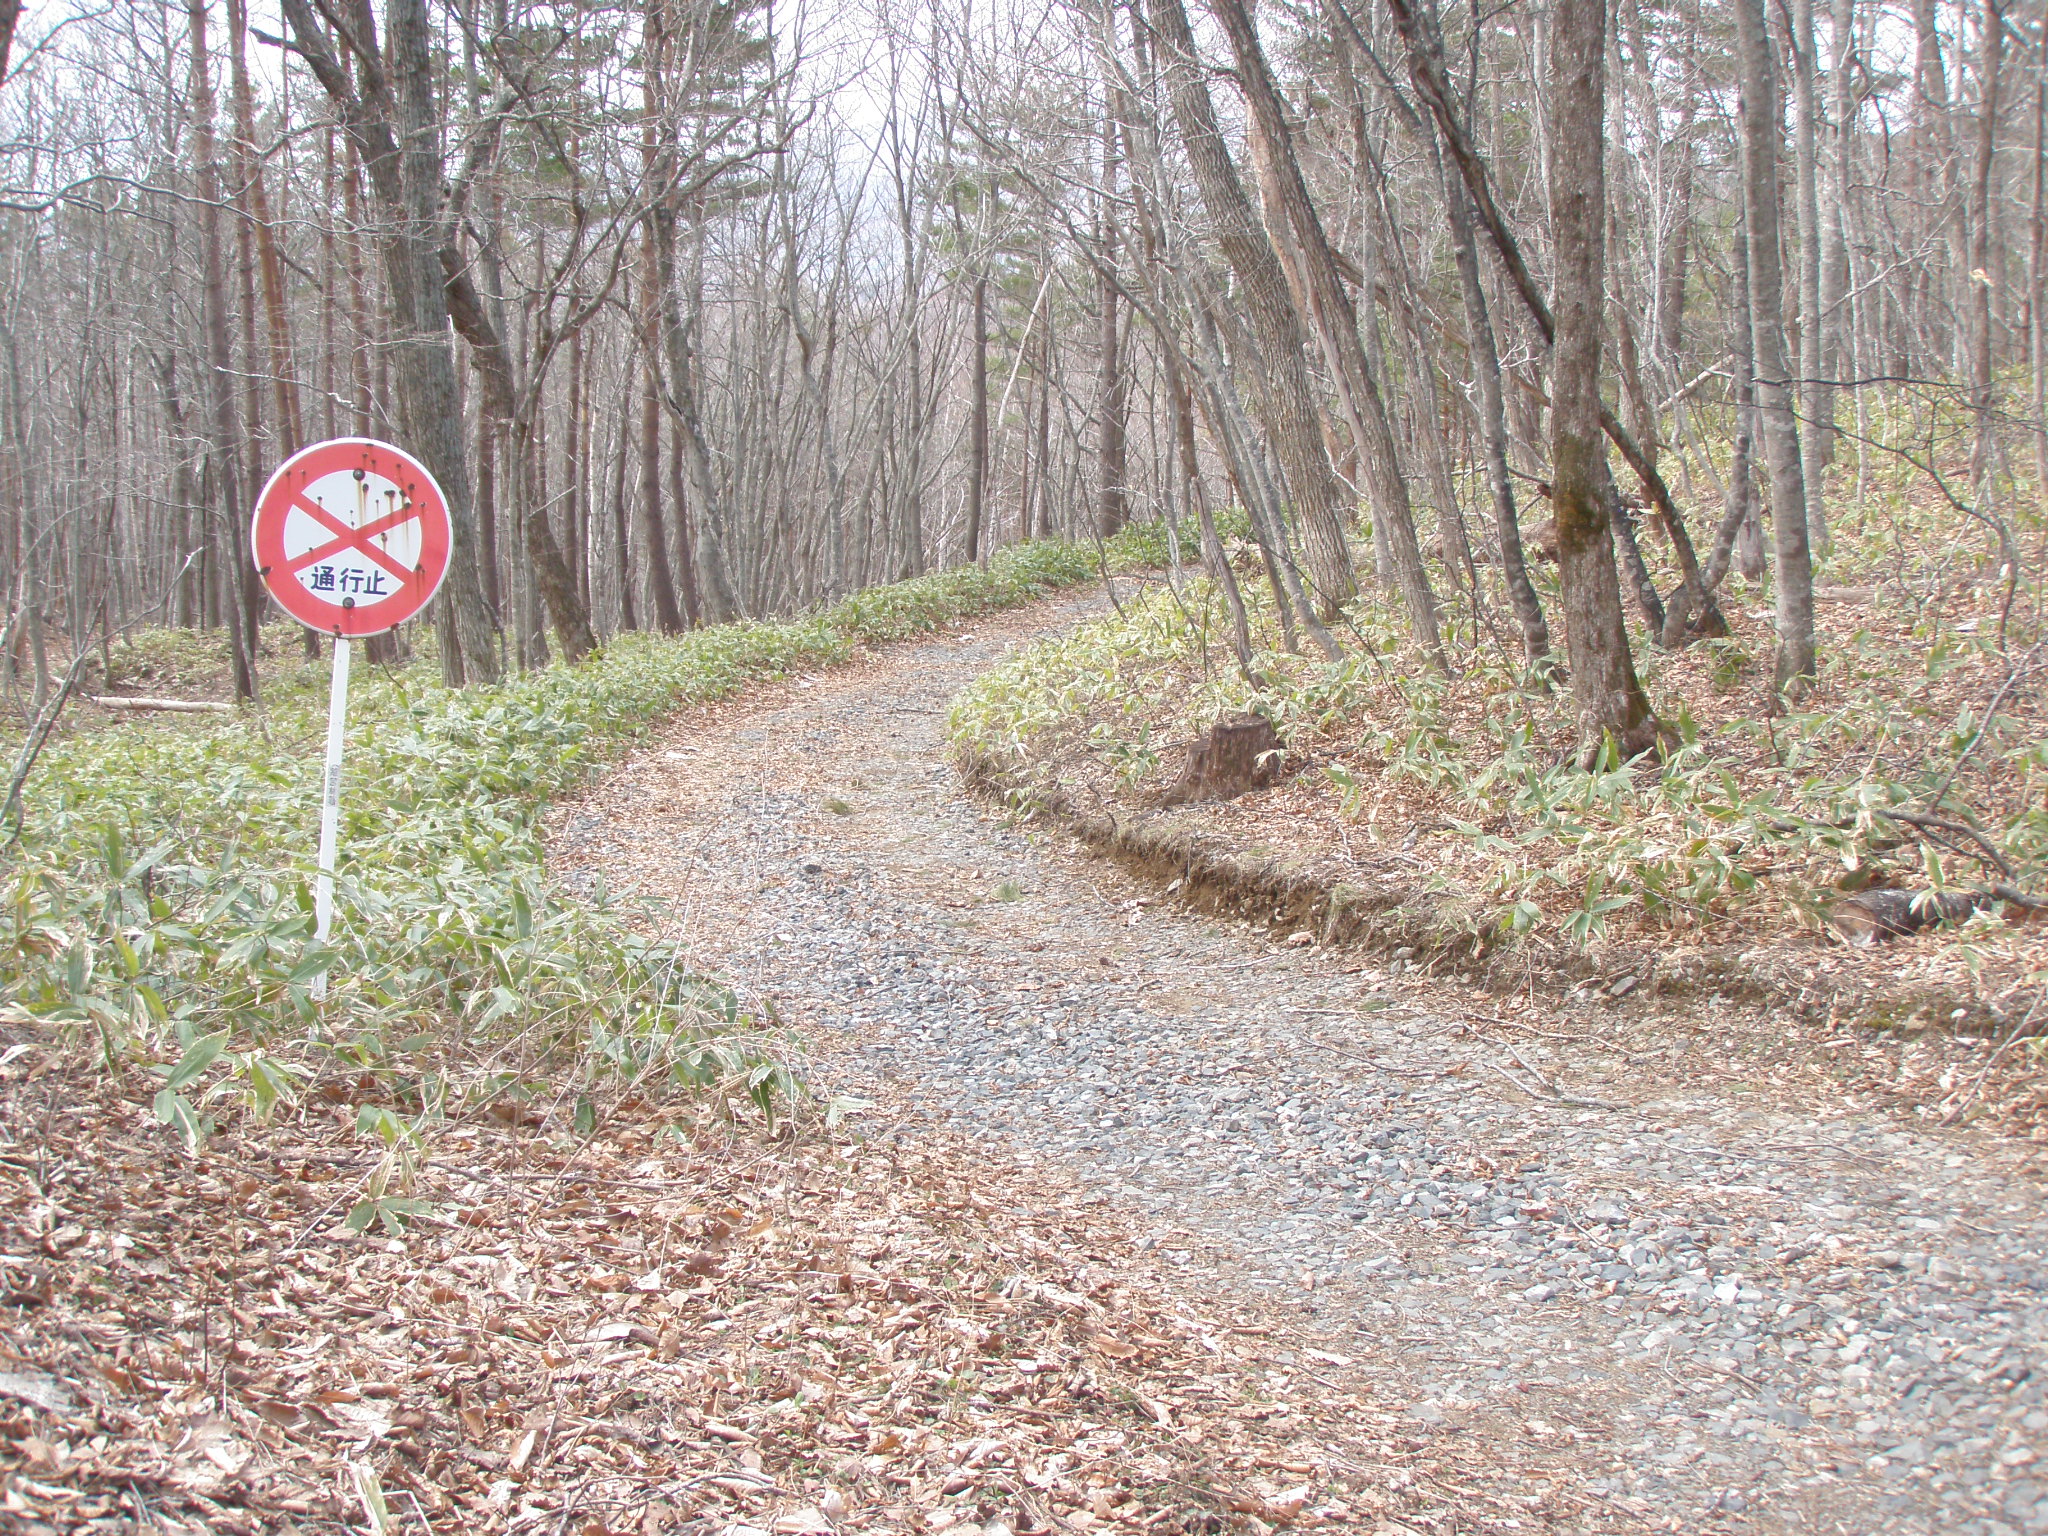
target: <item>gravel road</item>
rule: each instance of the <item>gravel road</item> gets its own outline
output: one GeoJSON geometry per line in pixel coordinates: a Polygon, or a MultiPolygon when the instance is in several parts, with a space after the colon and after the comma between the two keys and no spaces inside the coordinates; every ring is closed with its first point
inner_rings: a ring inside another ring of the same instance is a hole
{"type": "Polygon", "coordinates": [[[687,937],[704,965],[774,1003],[813,1040],[820,1084],[876,1099],[892,1135],[938,1120],[983,1139],[991,1158],[1056,1164],[1126,1211],[1141,1246],[1189,1292],[1261,1296],[1321,1337],[1316,1352],[1276,1351],[1274,1384],[1324,1380],[1391,1406],[1476,1489],[1472,1529],[1569,1524],[1592,1530],[2048,1533],[2048,1234],[2038,1149],[1910,1122],[1718,1069],[1710,1004],[1687,1040],[1645,1059],[1526,1014],[1510,1028],[1496,998],[1403,987],[1398,964],[1300,945],[1189,911],[1050,834],[1012,826],[965,796],[942,751],[949,695],[1013,647],[1092,611],[1100,596],[1055,600],[679,721],[557,818],[556,875],[651,901],[652,921],[687,937]]]}

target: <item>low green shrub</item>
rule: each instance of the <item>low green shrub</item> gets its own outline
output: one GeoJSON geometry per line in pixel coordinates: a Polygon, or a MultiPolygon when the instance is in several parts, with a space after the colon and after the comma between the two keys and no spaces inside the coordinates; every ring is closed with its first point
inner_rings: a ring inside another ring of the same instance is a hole
{"type": "MultiPolygon", "coordinates": [[[[89,1040],[109,1066],[158,1063],[157,1115],[195,1146],[224,1111],[267,1118],[324,1069],[371,1077],[401,1110],[426,1116],[495,1096],[573,1098],[580,1125],[596,1086],[657,1083],[746,1094],[767,1114],[802,1091],[782,1044],[673,947],[646,941],[604,894],[570,901],[546,881],[539,821],[544,806],[664,715],[775,677],[1088,579],[1104,563],[1130,569],[1165,559],[1161,531],[1144,527],[1098,547],[1041,541],[1000,550],[986,562],[862,593],[823,611],[782,622],[742,622],[671,638],[623,635],[582,665],[521,674],[495,687],[449,692],[418,662],[404,669],[359,668],[352,690],[335,933],[325,949],[314,945],[311,880],[324,729],[324,666],[271,672],[262,712],[127,720],[52,741],[27,789],[19,835],[0,855],[0,1016],[17,1025],[89,1040]],[[325,1003],[312,1000],[310,983],[323,970],[333,977],[325,1003]]],[[[138,656],[196,664],[190,636],[144,636],[138,656]]]]}
{"type": "Polygon", "coordinates": [[[1625,922],[1666,932],[1774,915],[1805,923],[1860,873],[1886,863],[1909,881],[1938,887],[1975,873],[1968,834],[1928,837],[1887,813],[1923,808],[1966,751],[1975,753],[1981,834],[2027,888],[2048,889],[2048,754],[2039,731],[2007,709],[1990,718],[1943,688],[1915,696],[1899,685],[1968,667],[1986,695],[2009,664],[1990,637],[1943,628],[1930,645],[1864,632],[1830,651],[1808,709],[1775,717],[1731,700],[1703,724],[1665,669],[1689,666],[1702,703],[1713,701],[1735,643],[1722,642],[1653,667],[1650,683],[1680,742],[1661,764],[1621,765],[1611,752],[1589,773],[1577,765],[1569,696],[1525,689],[1511,657],[1472,648],[1457,679],[1393,662],[1387,616],[1364,603],[1353,617],[1355,644],[1335,664],[1278,651],[1267,594],[1246,586],[1263,643],[1256,685],[1207,654],[1221,632],[1214,593],[1198,580],[1023,651],[961,693],[948,719],[954,751],[1030,774],[1085,761],[1132,789],[1162,768],[1162,741],[1178,743],[1225,713],[1263,713],[1297,752],[1312,753],[1347,820],[1378,803],[1430,839],[1423,883],[1489,900],[1504,937],[1544,934],[1583,948],[1625,922]]]}

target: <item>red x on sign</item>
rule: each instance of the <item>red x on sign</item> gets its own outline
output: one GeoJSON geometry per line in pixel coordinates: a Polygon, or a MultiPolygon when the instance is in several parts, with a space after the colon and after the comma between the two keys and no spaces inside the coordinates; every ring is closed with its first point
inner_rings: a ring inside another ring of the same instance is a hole
{"type": "Polygon", "coordinates": [[[274,599],[293,617],[322,632],[353,638],[384,632],[419,612],[433,598],[446,572],[452,535],[445,499],[426,467],[394,446],[370,439],[338,439],[311,445],[289,458],[273,475],[259,497],[252,526],[252,546],[257,567],[274,599]]]}

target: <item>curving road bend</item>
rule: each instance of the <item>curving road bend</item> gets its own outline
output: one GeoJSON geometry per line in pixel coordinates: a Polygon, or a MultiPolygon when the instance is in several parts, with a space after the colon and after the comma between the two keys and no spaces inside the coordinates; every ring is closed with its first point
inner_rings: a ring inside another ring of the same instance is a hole
{"type": "Polygon", "coordinates": [[[1100,596],[1056,599],[681,719],[555,818],[553,873],[650,901],[651,921],[686,938],[704,966],[769,999],[810,1038],[823,1087],[879,1100],[892,1135],[945,1121],[1001,1159],[1059,1165],[1126,1211],[1143,1247],[1184,1290],[1256,1297],[1321,1335],[1312,1359],[1275,1354],[1275,1379],[1319,1378],[1361,1393],[1475,1491],[1470,1529],[2048,1533],[2048,1217],[2028,1148],[1899,1122],[1699,1069],[1715,1049],[1714,1019],[1647,1062],[1581,1037],[1530,1037],[1510,1053],[1458,1024],[1499,1004],[1440,992],[1427,1009],[1360,955],[1275,945],[1263,932],[1189,912],[1051,834],[1011,825],[965,795],[943,752],[948,697],[1010,649],[1095,611],[1100,596]],[[1528,1092],[1532,1077],[1563,1085],[1557,1097],[1528,1092]]]}

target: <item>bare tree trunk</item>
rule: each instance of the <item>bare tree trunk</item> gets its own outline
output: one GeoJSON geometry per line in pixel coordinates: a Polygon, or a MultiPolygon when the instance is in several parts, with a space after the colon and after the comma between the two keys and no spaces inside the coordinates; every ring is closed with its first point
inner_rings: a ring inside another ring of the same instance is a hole
{"type": "Polygon", "coordinates": [[[479,536],[479,554],[485,598],[495,628],[503,623],[502,597],[500,587],[496,471],[498,444],[498,424],[488,412],[480,412],[477,435],[477,516],[479,536]]]}
{"type": "Polygon", "coordinates": [[[595,636],[576,590],[574,576],[551,530],[543,479],[543,448],[537,441],[533,422],[523,417],[513,423],[512,441],[515,473],[520,477],[519,517],[530,574],[561,645],[564,662],[575,664],[595,648],[595,636]]]}
{"type": "Polygon", "coordinates": [[[362,238],[363,212],[361,153],[352,135],[345,142],[345,165],[342,180],[344,220],[348,232],[345,244],[345,262],[348,278],[350,334],[349,403],[352,432],[358,436],[371,436],[373,404],[370,357],[374,329],[369,294],[369,279],[362,238]]]}
{"type": "Polygon", "coordinates": [[[1824,474],[1835,457],[1838,434],[1835,427],[1838,389],[1833,380],[1841,374],[1847,352],[1844,315],[1848,277],[1847,229],[1853,185],[1852,152],[1856,106],[1852,69],[1855,0],[1833,0],[1831,15],[1830,95],[1833,121],[1825,187],[1820,199],[1821,243],[1817,307],[1813,323],[1818,333],[1817,375],[1809,373],[1813,389],[1807,408],[1816,486],[1821,487],[1816,499],[1825,500],[1824,474]]]}
{"type": "Polygon", "coordinates": [[[1228,475],[1245,510],[1272,592],[1286,650],[1299,653],[1299,630],[1305,626],[1331,661],[1342,654],[1318,619],[1313,602],[1303,588],[1287,538],[1278,495],[1256,443],[1256,435],[1244,414],[1232,367],[1219,333],[1223,321],[1213,279],[1203,262],[1191,259],[1178,271],[1200,348],[1200,400],[1228,475]]]}
{"type": "Polygon", "coordinates": [[[1754,453],[1757,434],[1753,333],[1751,323],[1747,222],[1738,209],[1736,229],[1730,250],[1733,378],[1735,432],[1723,527],[1724,541],[1718,541],[1708,568],[1708,579],[1717,581],[1729,562],[1724,542],[1732,548],[1736,568],[1747,581],[1761,580],[1767,568],[1755,479],[1754,453]]]}
{"type": "Polygon", "coordinates": [[[1222,590],[1231,620],[1233,650],[1241,675],[1249,681],[1255,677],[1248,613],[1233,570],[1215,525],[1213,511],[1200,471],[1194,421],[1193,402],[1188,383],[1171,350],[1165,356],[1169,394],[1173,402],[1175,434],[1185,483],[1192,489],[1200,521],[1203,557],[1210,576],[1222,590]]]}
{"type": "Polygon", "coordinates": [[[719,488],[703,426],[696,385],[694,352],[682,312],[676,274],[676,209],[665,203],[651,216],[656,232],[657,279],[667,373],[662,400],[677,430],[675,435],[694,495],[694,508],[681,514],[696,536],[689,557],[700,580],[704,622],[716,624],[739,618],[744,610],[732,581],[724,550],[719,488]]]}
{"type": "Polygon", "coordinates": [[[685,451],[681,432],[671,431],[666,469],[670,504],[674,510],[676,561],[675,584],[685,623],[692,628],[720,621],[707,615],[698,573],[696,554],[698,545],[688,494],[689,482],[685,466],[685,451]]]}
{"type": "MultiPolygon", "coordinates": [[[[553,534],[545,489],[546,465],[539,375],[519,380],[514,359],[453,245],[446,245],[436,253],[444,281],[438,295],[455,328],[468,341],[484,384],[483,414],[508,430],[515,533],[528,558],[525,572],[531,583],[519,602],[521,643],[528,665],[540,665],[545,648],[538,615],[525,600],[537,593],[557,634],[565,661],[577,663],[597,645],[587,604],[553,534]]],[[[553,349],[542,348],[541,370],[553,349]]]]}
{"type": "Polygon", "coordinates": [[[1625,760],[1657,748],[1658,724],[1635,673],[1622,609],[1609,519],[1599,380],[1606,234],[1604,128],[1605,0],[1558,0],[1552,12],[1551,51],[1550,195],[1555,273],[1555,331],[1552,352],[1552,484],[1573,694],[1579,717],[1582,761],[1591,767],[1610,736],[1625,760]]]}
{"type": "Polygon", "coordinates": [[[973,564],[984,557],[984,523],[989,451],[989,430],[987,270],[978,266],[972,287],[971,389],[966,559],[973,564]]]}
{"type": "Polygon", "coordinates": [[[653,624],[665,635],[680,635],[686,628],[681,608],[676,607],[676,584],[668,566],[668,527],[662,515],[662,395],[650,378],[641,386],[641,417],[639,423],[639,504],[641,511],[641,543],[647,547],[647,596],[653,599],[653,624]]]}
{"type": "Polygon", "coordinates": [[[1035,428],[1035,457],[1038,468],[1035,503],[1025,509],[1031,519],[1030,535],[1041,539],[1053,536],[1050,436],[1050,404],[1052,388],[1052,352],[1051,327],[1049,323],[1040,329],[1040,342],[1037,372],[1037,408],[1035,428]]]}
{"type": "MultiPolygon", "coordinates": [[[[584,327],[574,327],[569,340],[567,396],[564,426],[564,559],[579,607],[587,615],[590,610],[588,567],[588,497],[587,493],[588,423],[585,396],[584,327]]],[[[571,308],[581,308],[581,296],[571,292],[571,308]]]]}
{"type": "Polygon", "coordinates": [[[391,230],[384,242],[386,284],[393,325],[389,349],[405,428],[446,499],[451,525],[449,569],[439,602],[442,672],[448,684],[496,681],[500,666],[477,567],[477,543],[442,254],[449,242],[443,226],[443,174],[434,86],[433,34],[423,0],[388,0],[388,56],[376,47],[366,6],[356,15],[350,36],[362,87],[359,93],[333,55],[310,0],[281,0],[298,54],[308,62],[349,129],[391,230]]]}
{"type": "Polygon", "coordinates": [[[263,167],[255,144],[253,102],[245,57],[247,29],[245,0],[229,0],[230,29],[234,41],[233,80],[237,134],[247,158],[248,192],[262,284],[272,388],[279,433],[278,453],[281,460],[306,443],[287,313],[282,254],[279,248],[263,167]]]}
{"type": "Polygon", "coordinates": [[[1802,437],[1802,477],[1807,493],[1811,547],[1825,551],[1829,540],[1824,491],[1828,437],[1812,424],[1820,419],[1825,388],[1821,285],[1822,263],[1818,174],[1817,62],[1812,0],[1790,0],[1790,55],[1794,86],[1794,141],[1795,211],[1798,245],[1797,289],[1799,309],[1798,360],[1800,378],[1795,397],[1807,425],[1802,437]]]}
{"type": "Polygon", "coordinates": [[[1317,616],[1314,602],[1303,584],[1287,536],[1278,495],[1259,453],[1227,372],[1219,370],[1208,380],[1213,433],[1223,447],[1224,458],[1245,510],[1274,596],[1285,647],[1292,654],[1300,651],[1299,630],[1306,628],[1328,660],[1337,661],[1342,653],[1317,616]]]}
{"type": "MultiPolygon", "coordinates": [[[[247,31],[246,0],[228,0],[228,21],[231,46],[231,82],[235,130],[235,163],[246,215],[241,240],[253,240],[261,277],[268,362],[277,427],[272,459],[280,463],[305,443],[287,313],[282,260],[272,215],[263,164],[255,140],[253,97],[246,61],[247,31]]],[[[249,436],[254,443],[258,382],[253,341],[255,310],[251,294],[245,322],[252,341],[248,348],[252,410],[249,436]]],[[[303,655],[310,660],[320,656],[320,638],[308,627],[302,634],[303,655]]],[[[266,477],[265,465],[253,458],[249,470],[252,500],[266,477]]],[[[245,293],[251,274],[244,274],[245,293]]],[[[254,598],[260,613],[261,597],[254,598]]]]}
{"type": "Polygon", "coordinates": [[[213,481],[220,508],[218,546],[223,550],[223,590],[234,595],[223,616],[231,637],[233,686],[238,699],[255,700],[257,691],[249,628],[242,607],[240,573],[246,563],[244,535],[247,520],[241,457],[241,430],[234,393],[224,250],[220,226],[222,196],[214,128],[216,109],[210,66],[206,0],[187,0],[191,61],[192,115],[203,263],[203,319],[208,357],[207,390],[211,408],[213,481]]]}
{"type": "MultiPolygon", "coordinates": [[[[619,630],[629,632],[639,629],[636,571],[630,536],[627,503],[628,462],[636,448],[630,417],[621,412],[617,419],[611,499],[611,535],[616,557],[613,574],[619,588],[619,630]]],[[[652,405],[658,422],[658,399],[649,401],[643,388],[642,422],[648,405],[652,405]]],[[[631,379],[630,360],[627,379],[631,379]]]]}
{"type": "Polygon", "coordinates": [[[1359,336],[1359,319],[1340,278],[1328,240],[1303,180],[1281,100],[1243,0],[1211,0],[1211,7],[1229,35],[1239,76],[1271,158],[1278,192],[1302,260],[1310,312],[1366,469],[1377,527],[1382,528],[1416,641],[1440,670],[1450,670],[1440,633],[1436,599],[1423,564],[1410,500],[1384,401],[1359,336]]]}
{"type": "Polygon", "coordinates": [[[2032,389],[2033,432],[2037,493],[2048,495],[2048,343],[2048,316],[2044,316],[2044,302],[2048,302],[2048,66],[2044,66],[2036,83],[2028,276],[2028,342],[2032,389]]]}
{"type": "MultiPolygon", "coordinates": [[[[1681,376],[1685,311],[1691,250],[1695,171],[1697,154],[1693,141],[1696,114],[1695,91],[1688,85],[1679,102],[1679,119],[1672,141],[1679,155],[1673,198],[1675,206],[1671,230],[1660,252],[1653,357],[1676,378],[1681,376]]],[[[1688,68],[1692,63],[1692,38],[1688,36],[1685,53],[1688,68]]]]}
{"type": "MultiPolygon", "coordinates": [[[[402,419],[444,495],[451,521],[450,566],[439,602],[440,628],[453,632],[453,643],[442,641],[443,675],[448,682],[495,682],[499,663],[480,581],[462,408],[440,256],[444,244],[442,197],[444,171],[439,144],[440,119],[435,90],[435,35],[423,0],[387,0],[387,41],[396,132],[390,178],[397,198],[386,195],[387,213],[399,226],[386,244],[387,291],[392,321],[391,354],[402,419]]],[[[303,7],[305,0],[286,0],[290,6],[303,7]]]]}
{"type": "Polygon", "coordinates": [[[1812,574],[1805,489],[1785,343],[1777,161],[1780,136],[1780,96],[1762,0],[1735,0],[1741,101],[1743,196],[1749,258],[1749,303],[1761,426],[1772,485],[1778,651],[1776,682],[1782,694],[1803,693],[1816,671],[1812,574]]]}
{"type": "Polygon", "coordinates": [[[1983,0],[1979,74],[1978,130],[1970,206],[1970,291],[1971,403],[1976,428],[1971,465],[1974,494],[1980,505],[1990,498],[1993,448],[1993,313],[1996,282],[2003,265],[1992,260],[1993,209],[1991,193],[2005,26],[2000,0],[1983,0]]]}
{"type": "Polygon", "coordinates": [[[1607,480],[1608,492],[1604,496],[1620,570],[1625,573],[1627,586],[1637,604],[1647,631],[1653,637],[1661,637],[1666,629],[1667,617],[1662,600],[1641,550],[1631,509],[1614,489],[1610,472],[1607,480]]]}
{"type": "Polygon", "coordinates": [[[1308,569],[1320,610],[1333,614],[1358,593],[1339,508],[1343,500],[1328,460],[1303,357],[1300,318],[1291,301],[1278,257],[1257,219],[1221,136],[1180,0],[1149,0],[1149,13],[1163,43],[1162,58],[1173,109],[1206,208],[1216,226],[1224,254],[1242,286],[1242,300],[1258,335],[1265,376],[1260,396],[1267,433],[1279,460],[1302,532],[1308,569]]]}
{"type": "MultiPolygon", "coordinates": [[[[1489,233],[1506,273],[1541,335],[1548,341],[1554,337],[1554,318],[1494,197],[1486,166],[1460,123],[1445,69],[1442,40],[1434,25],[1434,14],[1419,11],[1415,0],[1386,0],[1407,45],[1411,78],[1438,126],[1445,148],[1464,182],[1479,220],[1489,233]]],[[[1725,620],[1704,584],[1685,524],[1655,465],[1612,411],[1600,406],[1602,429],[1635,471],[1671,539],[1691,608],[1690,623],[1702,635],[1725,634],[1725,620]]]]}
{"type": "Polygon", "coordinates": [[[640,509],[649,570],[649,583],[657,627],[664,634],[680,633],[686,626],[685,617],[679,606],[668,559],[668,535],[662,512],[661,483],[660,404],[654,347],[659,319],[654,282],[655,270],[653,234],[650,228],[644,242],[643,278],[640,296],[645,348],[640,419],[640,509]]]}
{"type": "Polygon", "coordinates": [[[344,283],[334,213],[340,179],[337,173],[336,135],[331,125],[322,134],[321,218],[320,223],[321,271],[319,404],[322,438],[339,436],[338,424],[342,385],[340,369],[341,348],[339,318],[344,283]]]}
{"type": "MultiPolygon", "coordinates": [[[[1913,141],[1919,152],[1916,170],[1921,178],[1927,206],[1934,211],[1928,233],[1948,235],[1952,249],[1951,291],[1934,302],[1948,301],[1950,314],[1962,314],[1969,308],[1963,294],[1952,290],[1954,281],[1968,282],[1962,268],[1968,255],[1961,213],[1956,205],[1954,136],[1938,12],[1939,0],[1913,0],[1915,100],[1913,141]]],[[[1963,336],[1955,333],[1950,358],[1929,359],[1936,367],[1951,366],[1960,373],[1965,365],[1963,336]]]]}
{"type": "Polygon", "coordinates": [[[1097,239],[1100,251],[1097,303],[1098,347],[1097,458],[1098,478],[1097,534],[1106,539],[1121,530],[1130,519],[1127,485],[1127,385],[1121,354],[1120,303],[1116,276],[1118,214],[1114,206],[1118,181],[1117,127],[1113,101],[1105,100],[1101,140],[1101,184],[1098,200],[1097,239]]]}
{"type": "Polygon", "coordinates": [[[1475,559],[1461,509],[1457,501],[1447,449],[1443,401],[1434,363],[1430,359],[1425,341],[1411,311],[1407,324],[1410,373],[1414,384],[1416,433],[1436,514],[1440,557],[1453,573],[1453,582],[1461,575],[1476,594],[1478,583],[1475,559]]]}
{"type": "MultiPolygon", "coordinates": [[[[1610,501],[1610,516],[1619,560],[1653,642],[1674,648],[1682,643],[1685,625],[1691,614],[1690,594],[1683,585],[1674,596],[1672,613],[1668,613],[1639,546],[1633,507],[1625,503],[1617,490],[1610,501]]],[[[1655,467],[1659,454],[1654,412],[1642,377],[1633,324],[1623,303],[1610,304],[1614,333],[1614,350],[1624,406],[1629,413],[1631,434],[1649,464],[1655,467]]],[[[1610,219],[1609,240],[1618,252],[1618,234],[1610,219]]]]}
{"type": "Polygon", "coordinates": [[[1445,165],[1433,126],[1430,145],[1443,195],[1465,318],[1473,379],[1480,420],[1484,466],[1492,499],[1504,581],[1521,631],[1525,661],[1533,670],[1545,666],[1553,647],[1543,609],[1528,572],[1507,456],[1507,436],[1496,335],[1481,280],[1468,194],[1459,176],[1445,165]]]}
{"type": "MultiPolygon", "coordinates": [[[[177,383],[175,351],[168,350],[154,360],[174,454],[171,482],[173,521],[172,555],[179,572],[170,613],[174,623],[201,629],[204,625],[203,560],[184,564],[189,553],[203,554],[211,539],[211,521],[201,509],[189,449],[191,438],[184,402],[177,383]]],[[[14,572],[18,579],[20,556],[19,537],[22,508],[18,466],[10,477],[10,527],[14,572]]]]}

